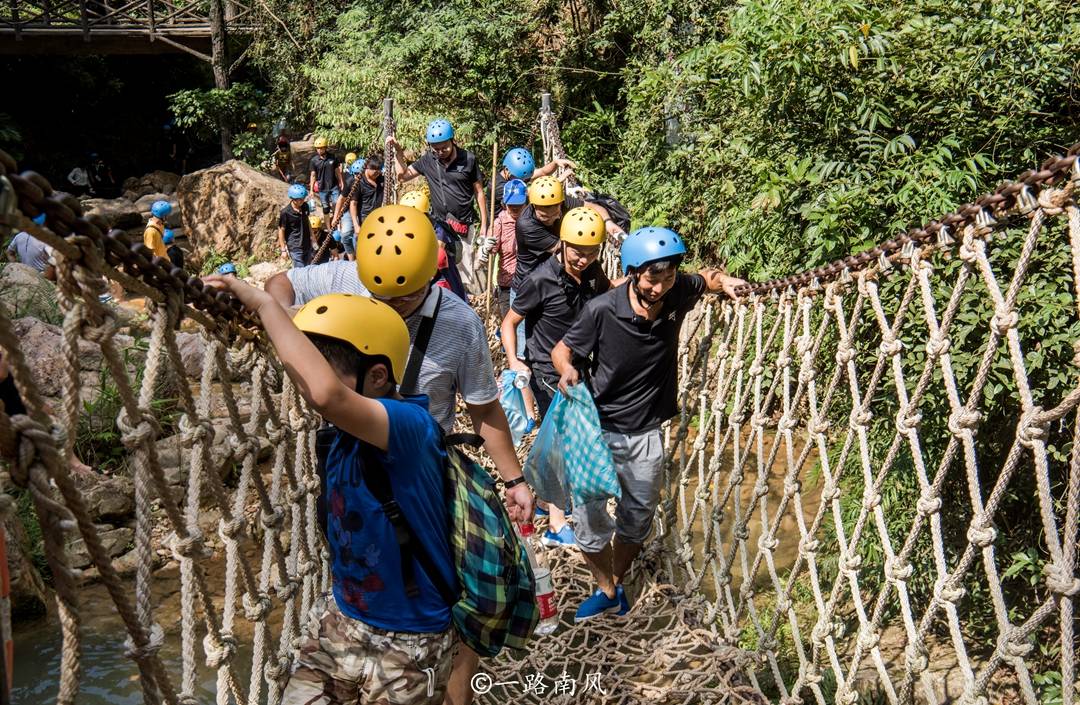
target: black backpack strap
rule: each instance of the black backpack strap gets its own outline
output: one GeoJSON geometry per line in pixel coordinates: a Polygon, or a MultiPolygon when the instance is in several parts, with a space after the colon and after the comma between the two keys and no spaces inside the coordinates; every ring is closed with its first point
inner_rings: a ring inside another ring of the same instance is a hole
{"type": "Polygon", "coordinates": [[[438,296],[433,313],[430,317],[422,316],[417,335],[413,343],[412,348],[400,386],[403,394],[414,394],[418,391],[416,387],[421,365],[429,344],[432,333],[438,314],[441,303],[441,287],[432,287],[432,291],[428,295],[438,296]]]}
{"type": "Polygon", "coordinates": [[[418,562],[446,604],[452,607],[460,598],[445,581],[424,545],[416,536],[395,499],[390,481],[384,465],[378,458],[374,447],[362,442],[360,450],[364,480],[368,489],[380,504],[383,512],[387,517],[394,529],[400,552],[401,573],[406,594],[410,599],[419,596],[419,587],[416,581],[413,559],[418,562]]]}
{"type": "Polygon", "coordinates": [[[447,447],[458,446],[469,446],[475,449],[479,449],[483,444],[484,440],[480,435],[473,433],[463,433],[448,434],[444,436],[444,442],[447,447]]]}

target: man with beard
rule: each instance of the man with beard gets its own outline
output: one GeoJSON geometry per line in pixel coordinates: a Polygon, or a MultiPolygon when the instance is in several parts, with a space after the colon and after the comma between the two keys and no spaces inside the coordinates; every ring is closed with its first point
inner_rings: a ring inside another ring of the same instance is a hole
{"type": "Polygon", "coordinates": [[[552,350],[552,364],[560,377],[559,388],[565,391],[582,379],[575,362],[588,367],[588,382],[622,490],[613,519],[608,513],[606,499],[573,507],[576,540],[599,587],[578,608],[574,621],[584,621],[606,613],[625,614],[630,608],[621,582],[648,535],[658,500],[664,453],[661,425],[677,413],[677,362],[679,334],[684,318],[705,293],[722,293],[731,297],[743,281],[710,268],[693,275],[678,272],[687,249],[679,235],[667,228],[647,227],[633,232],[622,245],[621,258],[627,281],[588,302],[575,322],[552,350]]]}

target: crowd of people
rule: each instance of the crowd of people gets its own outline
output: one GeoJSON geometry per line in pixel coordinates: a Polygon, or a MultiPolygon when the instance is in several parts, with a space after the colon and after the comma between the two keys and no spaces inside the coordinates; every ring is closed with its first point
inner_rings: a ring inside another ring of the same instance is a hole
{"type": "Polygon", "coordinates": [[[320,441],[334,592],[319,604],[285,695],[285,703],[468,703],[479,657],[454,638],[451,609],[434,584],[454,577],[448,540],[443,462],[459,399],[505,487],[505,503],[514,522],[531,522],[535,512],[549,514],[545,546],[581,551],[596,581],[594,592],[575,608],[575,622],[622,616],[631,608],[622,581],[650,531],[659,495],[663,449],[661,425],[676,414],[676,355],[683,317],[707,294],[732,295],[741,281],[716,270],[680,271],[687,249],[680,235],[664,227],[643,227],[627,235],[601,202],[570,196],[556,172],[574,167],[563,159],[538,167],[527,149],[510,149],[497,175],[495,218],[489,224],[487,195],[476,155],[457,144],[451,123],[437,119],[426,128],[427,150],[410,164],[396,141],[389,140],[391,166],[403,184],[423,175],[428,188],[406,192],[397,205],[382,206],[382,154],[336,159],[323,138],[316,141],[307,184],[292,184],[280,218],[279,247],[294,265],[257,289],[234,277],[210,276],[207,282],[230,291],[259,316],[280,357],[309,402],[328,422],[320,441]],[[510,370],[528,377],[530,429],[542,421],[556,392],[584,383],[594,399],[622,491],[613,516],[604,501],[572,508],[534,506],[504,413],[484,324],[469,302],[488,285],[480,271],[496,255],[499,332],[510,370]],[[434,559],[425,568],[402,549],[395,527],[369,485],[370,464],[385,466],[399,510],[434,559]],[[332,261],[312,262],[322,237],[314,225],[316,205],[342,246],[332,261]],[[617,247],[623,271],[613,282],[598,261],[603,247],[617,247]],[[406,591],[402,576],[417,571],[418,590],[406,591]]]}
{"type": "MultiPolygon", "coordinates": [[[[290,186],[278,220],[277,245],[293,265],[258,288],[244,282],[228,262],[205,282],[230,292],[259,317],[288,374],[325,423],[315,442],[323,486],[319,516],[331,553],[333,590],[316,604],[283,700],[288,705],[469,703],[480,656],[455,634],[454,603],[439,586],[458,584],[446,486],[447,437],[454,432],[459,401],[503,485],[503,496],[510,521],[531,524],[535,514],[548,514],[548,527],[541,542],[551,550],[580,550],[595,580],[595,590],[573,609],[575,622],[615,618],[631,609],[623,581],[651,529],[659,497],[664,451],[660,427],[677,412],[677,346],[683,319],[705,294],[731,296],[742,281],[717,270],[682,271],[687,245],[671,228],[643,227],[626,234],[602,199],[569,195],[562,179],[575,165],[563,159],[539,166],[524,147],[509,150],[497,175],[493,221],[476,155],[458,145],[451,123],[439,119],[427,126],[427,151],[409,164],[399,144],[389,140],[389,166],[404,185],[422,175],[427,186],[405,192],[398,204],[382,206],[384,155],[376,151],[339,160],[322,137],[316,140],[305,183],[292,180],[288,140],[280,140],[273,168],[290,186]],[[483,273],[491,257],[499,259],[494,282],[501,322],[497,329],[509,369],[529,380],[525,393],[530,432],[543,421],[557,393],[583,383],[593,398],[622,492],[612,515],[605,500],[569,507],[537,505],[525,478],[503,407],[484,322],[472,307],[473,298],[490,286],[483,273]],[[622,271],[610,279],[599,262],[603,248],[616,248],[622,271]]],[[[142,242],[155,254],[183,268],[183,255],[166,223],[171,204],[154,202],[142,242]]],[[[8,246],[9,257],[27,262],[49,277],[49,258],[22,232],[8,246]]]]}

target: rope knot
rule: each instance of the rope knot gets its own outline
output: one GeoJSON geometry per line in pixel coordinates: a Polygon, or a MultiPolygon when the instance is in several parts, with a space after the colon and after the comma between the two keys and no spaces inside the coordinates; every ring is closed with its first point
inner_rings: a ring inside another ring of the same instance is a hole
{"type": "Polygon", "coordinates": [[[236,640],[231,634],[223,632],[218,639],[213,633],[208,633],[203,641],[203,646],[206,657],[206,664],[208,668],[215,670],[229,663],[235,655],[237,644],[236,640]]]}
{"type": "Polygon", "coordinates": [[[284,512],[279,508],[271,512],[261,512],[260,517],[261,524],[267,531],[279,532],[284,522],[284,512]]]}
{"type": "Polygon", "coordinates": [[[1020,629],[1014,627],[999,636],[998,649],[1005,655],[1011,658],[1017,659],[1021,659],[1030,654],[1034,647],[1024,636],[1020,629]]]}
{"type": "Polygon", "coordinates": [[[212,551],[208,550],[204,543],[203,535],[197,531],[191,533],[186,537],[182,538],[174,532],[169,538],[168,543],[172,551],[173,555],[177,560],[190,559],[206,559],[212,557],[212,551]]]}
{"type": "Polygon", "coordinates": [[[808,384],[816,378],[818,374],[817,368],[811,363],[802,365],[799,372],[798,381],[804,385],[808,384]]]}
{"type": "Polygon", "coordinates": [[[288,601],[294,596],[300,586],[296,580],[288,580],[288,581],[275,587],[275,594],[281,601],[288,601]]]}
{"type": "Polygon", "coordinates": [[[197,443],[205,443],[210,442],[214,438],[215,432],[213,424],[207,420],[199,419],[193,420],[188,414],[184,414],[179,418],[178,426],[181,436],[181,443],[186,448],[191,448],[197,443]]]}
{"type": "Polygon", "coordinates": [[[904,346],[901,340],[889,333],[882,341],[879,347],[882,354],[890,357],[895,356],[902,352],[904,346]]]}
{"type": "Polygon", "coordinates": [[[941,604],[955,605],[966,594],[966,590],[961,586],[957,586],[947,582],[943,579],[939,579],[935,584],[934,589],[934,599],[941,604]]]}
{"type": "Polygon", "coordinates": [[[967,540],[971,543],[981,548],[985,548],[991,545],[996,538],[996,529],[993,527],[989,517],[983,512],[979,512],[973,518],[967,532],[967,540]]]}
{"type": "Polygon", "coordinates": [[[219,521],[219,534],[224,541],[235,541],[243,535],[245,528],[245,520],[241,517],[236,517],[231,520],[227,521],[223,519],[219,521]]]}
{"type": "Polygon", "coordinates": [[[914,677],[928,669],[929,663],[928,652],[921,638],[916,637],[916,639],[908,644],[905,650],[905,665],[908,670],[914,677]]]}
{"type": "Polygon", "coordinates": [[[811,640],[815,647],[821,649],[825,648],[825,640],[833,634],[833,625],[822,617],[813,627],[811,633],[811,640]]]}
{"type": "Polygon", "coordinates": [[[807,556],[813,556],[820,549],[820,541],[808,535],[800,539],[799,544],[799,552],[807,556]]]}
{"type": "Polygon", "coordinates": [[[268,595],[264,593],[260,593],[256,596],[249,592],[245,592],[242,598],[244,608],[245,618],[251,622],[260,622],[264,620],[269,613],[272,606],[271,601],[268,595]]]}
{"type": "Polygon", "coordinates": [[[800,492],[801,488],[801,481],[798,479],[793,477],[791,478],[785,478],[784,485],[784,496],[791,499],[796,494],[800,492]]]}
{"type": "Polygon", "coordinates": [[[122,409],[117,417],[117,425],[121,431],[121,441],[125,448],[132,451],[153,441],[160,432],[157,422],[150,411],[143,409],[139,409],[141,420],[137,425],[132,425],[126,409],[122,409]]]}
{"type": "Polygon", "coordinates": [[[839,498],[841,493],[839,486],[831,480],[826,480],[826,483],[822,486],[821,502],[831,502],[839,498]]]}
{"type": "Polygon", "coordinates": [[[1070,196],[1067,190],[1054,188],[1045,188],[1039,191],[1037,198],[1037,203],[1047,216],[1052,216],[1060,215],[1070,200],[1070,196]]]}
{"type": "Polygon", "coordinates": [[[785,432],[790,431],[796,428],[798,424],[796,419],[792,416],[788,414],[784,414],[778,421],[778,430],[785,432]]]}
{"type": "Polygon", "coordinates": [[[835,355],[835,358],[838,365],[845,365],[854,359],[855,353],[854,349],[847,345],[838,349],[835,355]]]}
{"type": "Polygon", "coordinates": [[[748,371],[748,376],[754,377],[761,376],[764,372],[765,369],[758,359],[755,359],[751,365],[748,371]]]}
{"type": "Polygon", "coordinates": [[[810,433],[817,435],[824,435],[828,433],[831,427],[831,422],[826,418],[821,417],[811,418],[809,426],[810,433]]]}
{"type": "Polygon", "coordinates": [[[873,417],[869,411],[865,409],[861,410],[857,407],[852,409],[849,422],[851,429],[857,431],[861,429],[865,430],[869,423],[873,417]]]}
{"type": "Polygon", "coordinates": [[[950,414],[948,422],[948,427],[950,432],[955,436],[959,436],[971,433],[977,428],[981,419],[981,415],[979,411],[965,408],[950,414]]]}
{"type": "Polygon", "coordinates": [[[126,656],[136,661],[141,661],[155,655],[161,648],[164,642],[164,633],[162,628],[158,623],[153,623],[150,627],[146,643],[140,646],[135,644],[133,637],[129,636],[124,643],[126,656]]]}
{"type": "Polygon", "coordinates": [[[283,687],[284,681],[291,675],[292,659],[287,655],[280,658],[276,661],[271,660],[266,663],[264,667],[264,675],[267,681],[274,682],[283,687]]]}
{"type": "Polygon", "coordinates": [[[1015,310],[1010,310],[1002,306],[995,307],[995,312],[990,321],[991,326],[999,335],[1003,336],[1007,334],[1009,330],[1016,327],[1019,319],[1018,314],[1015,310]]]}
{"type": "Polygon", "coordinates": [[[892,583],[903,582],[910,578],[913,572],[913,566],[909,563],[900,563],[898,558],[892,557],[886,560],[884,567],[884,572],[887,580],[892,583]]]}
{"type": "Polygon", "coordinates": [[[1022,413],[1017,432],[1018,440],[1026,447],[1031,447],[1035,441],[1044,441],[1047,436],[1048,422],[1044,419],[1042,406],[1034,406],[1029,410],[1022,413]]]}
{"type": "Polygon", "coordinates": [[[278,423],[276,419],[274,420],[268,420],[265,425],[265,431],[267,439],[271,447],[278,447],[285,439],[286,435],[285,431],[278,423]]]}
{"type": "Polygon", "coordinates": [[[762,534],[758,540],[758,547],[761,552],[773,552],[779,544],[779,540],[773,536],[769,536],[762,534]]]}
{"type": "Polygon", "coordinates": [[[879,634],[873,631],[867,626],[860,630],[857,639],[859,646],[865,650],[870,651],[878,645],[880,638],[879,634]]]}
{"type": "Polygon", "coordinates": [[[746,541],[749,536],[749,531],[745,525],[739,525],[733,529],[733,535],[736,540],[741,541],[746,541]]]}
{"type": "Polygon", "coordinates": [[[1064,566],[1058,563],[1051,563],[1044,566],[1043,570],[1046,584],[1049,590],[1058,595],[1065,597],[1074,597],[1080,590],[1080,580],[1069,570],[1064,566]]]}
{"type": "Polygon", "coordinates": [[[927,345],[928,354],[933,358],[937,358],[946,353],[951,348],[951,339],[939,331],[931,335],[927,345]]]}
{"type": "Polygon", "coordinates": [[[781,353],[776,359],[776,366],[781,369],[787,368],[792,364],[792,359],[788,354],[781,353]]]}
{"type": "Polygon", "coordinates": [[[856,574],[862,563],[862,557],[856,553],[851,553],[842,556],[839,562],[840,564],[841,570],[848,574],[856,574]]]}
{"type": "Polygon", "coordinates": [[[757,430],[763,430],[768,425],[769,417],[761,413],[756,413],[750,418],[750,423],[753,428],[757,430]]]}
{"type": "Polygon", "coordinates": [[[908,404],[904,404],[898,412],[896,419],[896,426],[898,431],[902,434],[908,434],[916,430],[921,422],[922,418],[921,414],[912,410],[908,404]]]}

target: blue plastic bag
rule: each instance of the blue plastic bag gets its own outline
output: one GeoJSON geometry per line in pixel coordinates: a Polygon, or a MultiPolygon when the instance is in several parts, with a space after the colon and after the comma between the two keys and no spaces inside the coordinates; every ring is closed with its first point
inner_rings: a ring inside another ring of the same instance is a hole
{"type": "Polygon", "coordinates": [[[562,402],[561,394],[556,392],[549,411],[539,429],[529,454],[523,466],[523,472],[527,482],[539,500],[551,503],[557,507],[569,507],[569,494],[566,488],[564,466],[564,444],[559,426],[556,422],[556,415],[552,413],[562,402]]]}
{"type": "Polygon", "coordinates": [[[578,384],[569,388],[569,394],[564,400],[560,421],[564,446],[565,477],[574,505],[621,497],[621,487],[615,471],[610,449],[604,439],[596,407],[586,385],[578,384]]]}
{"type": "Polygon", "coordinates": [[[505,370],[502,374],[499,385],[501,390],[500,400],[510,428],[513,443],[515,447],[519,446],[526,432],[528,421],[524,399],[522,392],[514,383],[518,374],[512,370],[505,370]]]}
{"type": "Polygon", "coordinates": [[[582,383],[570,388],[568,396],[556,393],[525,464],[525,478],[540,499],[564,507],[621,497],[621,489],[614,467],[610,451],[603,437],[596,408],[588,389],[582,383]]]}

